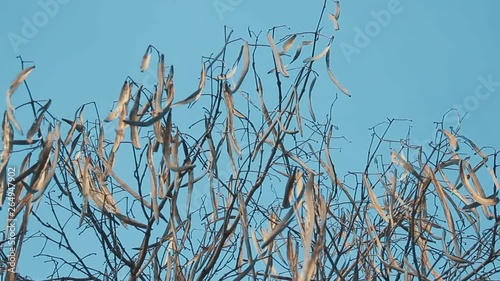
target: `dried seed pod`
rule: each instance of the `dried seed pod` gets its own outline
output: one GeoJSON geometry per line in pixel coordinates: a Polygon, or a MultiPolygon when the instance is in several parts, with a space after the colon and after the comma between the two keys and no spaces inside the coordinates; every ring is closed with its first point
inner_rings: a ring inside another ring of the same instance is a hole
{"type": "Polygon", "coordinates": [[[280,56],[278,52],[272,36],[268,32],[267,37],[267,38],[270,44],[274,58],[274,59],[278,72],[282,73],[285,77],[289,77],[289,76],[284,66],[280,56]]]}
{"type": "Polygon", "coordinates": [[[19,132],[22,136],[23,132],[20,126],[16,120],[14,116],[14,108],[11,103],[10,99],[12,95],[16,90],[19,86],[28,76],[35,67],[36,66],[32,66],[30,67],[22,70],[11,84],[6,96],[7,108],[7,115],[9,120],[18,132],[19,132]]]}
{"type": "Polygon", "coordinates": [[[147,70],[149,66],[151,58],[151,47],[153,46],[149,45],[144,55],[143,56],[140,69],[141,69],[141,72],[143,72],[147,70]]]}
{"type": "Polygon", "coordinates": [[[282,50],[278,53],[281,55],[285,54],[292,46],[297,36],[298,35],[294,34],[292,36],[283,43],[282,50]]]}
{"type": "Polygon", "coordinates": [[[322,52],[315,56],[306,58],[306,59],[302,62],[307,63],[321,59],[325,54],[329,53],[330,47],[330,45],[328,45],[322,52]]]}

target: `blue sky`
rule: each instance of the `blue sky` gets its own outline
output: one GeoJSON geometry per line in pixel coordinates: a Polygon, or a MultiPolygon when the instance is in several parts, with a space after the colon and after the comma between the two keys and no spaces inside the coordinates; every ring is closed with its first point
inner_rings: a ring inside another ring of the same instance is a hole
{"type": "MultiPolygon", "coordinates": [[[[247,26],[256,31],[266,31],[270,27],[285,24],[294,32],[313,30],[323,1],[284,1],[174,1],[124,2],[60,1],[34,1],[21,4],[8,0],[0,13],[0,62],[0,83],[6,88],[19,69],[18,54],[26,60],[35,60],[37,67],[29,81],[37,98],[53,98],[52,110],[57,114],[71,116],[80,104],[96,100],[101,111],[109,110],[126,76],[141,77],[138,66],[143,53],[148,44],[152,44],[165,53],[167,64],[175,64],[179,99],[183,91],[189,92],[195,86],[199,68],[200,56],[218,52],[223,41],[223,25],[231,26],[238,37],[247,37],[247,26]],[[26,21],[40,24],[32,38],[22,35],[26,21]],[[27,42],[12,44],[12,33],[25,37],[27,42]],[[51,3],[53,13],[45,12],[43,3],[51,3]],[[40,13],[46,13],[46,23],[40,13]]],[[[332,52],[333,70],[340,81],[354,96],[349,99],[341,95],[335,113],[340,132],[354,143],[342,147],[357,150],[366,146],[369,135],[368,128],[388,117],[413,119],[415,139],[424,141],[433,135],[433,121],[437,121],[451,107],[462,105],[470,113],[462,131],[485,144],[499,143],[500,134],[476,124],[493,123],[496,103],[498,103],[498,82],[486,99],[474,99],[480,77],[500,82],[499,36],[495,33],[500,23],[494,12],[499,10],[500,4],[494,1],[439,3],[406,0],[370,1],[362,4],[346,1],[341,3],[340,31],[336,32],[332,52]],[[379,21],[374,14],[386,13],[392,5],[398,9],[387,22],[379,21]],[[359,30],[366,32],[369,28],[368,44],[356,45],[356,37],[359,30]],[[356,53],[348,54],[346,45],[357,49],[356,53]]],[[[324,94],[313,98],[331,100],[336,91],[326,82],[324,94]]],[[[328,18],[323,18],[324,26],[329,26],[328,18]]],[[[332,13],[335,6],[330,2],[329,8],[332,13]]]]}
{"type": "MultiPolygon", "coordinates": [[[[446,111],[453,107],[462,107],[469,116],[463,124],[462,133],[472,138],[479,146],[500,144],[500,133],[497,128],[498,106],[500,99],[500,38],[498,34],[500,1],[447,1],[435,2],[411,0],[385,1],[341,1],[340,31],[335,32],[327,18],[323,18],[323,27],[332,29],[325,33],[336,35],[331,52],[333,70],[338,79],[352,94],[351,99],[343,95],[329,82],[326,72],[320,73],[322,80],[313,99],[318,103],[317,116],[325,116],[335,93],[340,93],[334,112],[334,124],[340,127],[337,135],[344,135],[352,143],[340,142],[335,147],[343,147],[338,159],[344,170],[362,170],[370,137],[368,128],[388,118],[407,118],[413,120],[413,140],[418,143],[429,142],[434,133],[433,121],[438,121],[446,111]],[[387,15],[391,17],[380,20],[380,15],[387,15]],[[360,36],[366,39],[360,44],[360,36]],[[347,50],[356,50],[352,55],[347,50]]],[[[5,90],[20,69],[17,55],[35,62],[37,67],[27,80],[36,99],[52,99],[51,112],[57,116],[70,118],[81,103],[95,101],[104,116],[117,98],[124,79],[128,75],[140,81],[145,75],[139,72],[140,61],[147,46],[152,44],[165,54],[167,64],[176,66],[176,101],[190,94],[197,84],[201,55],[208,56],[219,51],[223,43],[223,25],[234,28],[234,37],[248,38],[247,27],[265,33],[271,27],[286,24],[292,32],[314,31],[323,1],[250,1],[246,0],[190,1],[73,1],[20,1],[6,0],[0,12],[0,84],[5,90]],[[37,30],[25,32],[28,24],[33,24],[37,30]]],[[[25,102],[25,91],[20,89],[14,96],[14,104],[25,102]]],[[[392,136],[403,139],[407,131],[402,128],[392,136]]],[[[334,11],[334,3],[329,3],[329,13],[334,11]]],[[[449,126],[456,126],[450,118],[449,126]]],[[[1,102],[0,109],[4,110],[5,104],[1,102]]]]}

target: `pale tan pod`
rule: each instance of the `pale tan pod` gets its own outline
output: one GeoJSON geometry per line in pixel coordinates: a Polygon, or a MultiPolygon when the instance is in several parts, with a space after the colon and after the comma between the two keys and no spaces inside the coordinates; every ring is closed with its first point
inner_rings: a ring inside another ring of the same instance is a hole
{"type": "Polygon", "coordinates": [[[313,184],[314,186],[314,175],[310,170],[308,173],[308,178],[304,192],[306,205],[305,210],[306,214],[305,215],[303,244],[304,246],[304,256],[303,263],[304,265],[301,276],[299,280],[310,280],[309,276],[312,269],[311,267],[314,267],[314,263],[313,256],[310,252],[312,245],[312,238],[314,226],[315,218],[313,184]]]}
{"type": "Polygon", "coordinates": [[[450,253],[447,247],[446,240],[445,241],[446,232],[447,231],[443,230],[442,239],[441,239],[444,252],[444,254],[452,261],[461,264],[469,264],[473,263],[467,260],[462,257],[455,256],[450,253]]]}
{"type": "Polygon", "coordinates": [[[282,220],[273,228],[271,233],[267,235],[266,239],[264,239],[264,240],[260,247],[265,248],[274,241],[274,238],[284,230],[287,225],[291,222],[290,218],[292,217],[294,210],[290,209],[282,220]]]}
{"type": "Polygon", "coordinates": [[[65,145],[68,145],[70,143],[73,136],[75,130],[77,126],[77,122],[75,118],[75,121],[72,121],[68,119],[62,118],[63,121],[71,125],[71,127],[67,134],[67,136],[64,142],[65,145]]]}
{"type": "Polygon", "coordinates": [[[301,53],[302,47],[308,45],[309,45],[314,41],[302,41],[300,45],[297,48],[294,56],[290,62],[289,65],[291,64],[296,60],[297,60],[301,53]]]}
{"type": "Polygon", "coordinates": [[[476,144],[466,137],[462,135],[461,138],[465,140],[468,144],[469,143],[476,153],[484,159],[487,159],[488,157],[476,144]]]}
{"type": "Polygon", "coordinates": [[[373,207],[384,221],[389,222],[389,219],[384,211],[378,202],[378,200],[369,181],[366,173],[364,173],[363,176],[363,181],[369,196],[371,202],[373,207]]]}
{"type": "Polygon", "coordinates": [[[149,67],[150,62],[151,58],[151,46],[152,45],[148,46],[144,55],[143,56],[140,69],[141,69],[141,73],[142,72],[146,71],[149,67]]]}
{"type": "Polygon", "coordinates": [[[161,102],[163,94],[164,87],[165,71],[165,61],[164,54],[161,54],[159,61],[157,72],[157,83],[155,97],[154,109],[154,113],[153,114],[155,115],[162,110],[161,102]]]}
{"type": "Polygon", "coordinates": [[[242,83],[248,71],[249,67],[250,60],[249,55],[249,49],[248,42],[245,41],[245,44],[243,45],[244,61],[244,65],[242,71],[238,80],[236,84],[231,88],[230,93],[233,94],[238,90],[242,83]]]}
{"type": "Polygon", "coordinates": [[[307,63],[321,59],[325,54],[329,53],[330,47],[330,45],[328,45],[322,52],[315,56],[304,59],[303,63],[307,63]]]}
{"type": "Polygon", "coordinates": [[[82,172],[82,176],[81,181],[82,189],[83,205],[81,211],[80,219],[79,224],[81,226],[85,216],[85,212],[87,211],[89,195],[90,193],[90,184],[91,178],[90,180],[89,170],[90,158],[88,155],[85,159],[85,165],[82,172]]]}
{"type": "Polygon", "coordinates": [[[236,60],[234,64],[233,63],[233,67],[228,73],[219,75],[216,78],[216,80],[226,80],[231,78],[235,74],[238,67],[238,64],[240,60],[243,53],[244,47],[244,45],[241,46],[240,51],[236,60]]]}
{"type": "Polygon", "coordinates": [[[278,53],[281,55],[285,54],[292,46],[297,36],[298,35],[294,34],[292,36],[283,43],[282,50],[278,53]]]}
{"type": "Polygon", "coordinates": [[[296,191],[297,194],[302,194],[303,192],[303,183],[302,176],[303,174],[301,170],[297,170],[295,175],[296,191]]]}
{"type": "Polygon", "coordinates": [[[170,159],[166,159],[172,161],[167,161],[167,166],[170,165],[172,166],[170,167],[176,167],[179,165],[178,156],[178,149],[180,145],[179,142],[179,133],[178,129],[175,133],[175,134],[171,140],[172,144],[170,151],[170,159]]]}
{"type": "Polygon", "coordinates": [[[198,88],[196,91],[185,99],[176,103],[175,103],[171,106],[173,107],[184,104],[188,104],[196,101],[201,97],[203,88],[204,88],[206,77],[206,69],[204,63],[202,63],[202,68],[200,80],[198,88]]]}
{"type": "Polygon", "coordinates": [[[295,181],[295,177],[294,176],[296,172],[296,169],[293,174],[289,175],[287,175],[288,179],[287,183],[285,187],[285,191],[283,200],[282,204],[282,208],[289,208],[290,206],[291,201],[293,197],[293,189],[295,181]]]}
{"type": "Polygon", "coordinates": [[[297,265],[297,255],[294,251],[293,243],[293,239],[290,230],[287,235],[287,257],[290,267],[292,270],[292,275],[294,281],[298,276],[297,265]]]}
{"type": "Polygon", "coordinates": [[[124,120],[124,123],[134,126],[145,127],[149,126],[153,124],[164,117],[169,111],[170,113],[170,107],[168,106],[166,106],[159,114],[152,118],[146,121],[142,122],[140,121],[124,120]]]}
{"type": "Polygon", "coordinates": [[[54,159],[50,164],[50,168],[49,165],[48,167],[50,159],[48,154],[47,158],[45,166],[46,166],[45,171],[42,171],[43,175],[43,181],[38,182],[36,189],[38,189],[38,192],[34,198],[32,202],[39,200],[43,194],[47,186],[51,180],[55,172],[57,165],[57,161],[60,149],[60,122],[57,123],[53,132],[51,132],[47,138],[48,141],[50,141],[44,149],[48,146],[49,154],[52,147],[52,140],[56,142],[53,155],[54,159]]]}
{"type": "Polygon", "coordinates": [[[36,66],[32,66],[22,70],[11,84],[9,90],[9,97],[13,94],[21,83],[25,80],[35,67],[36,66]]]}
{"type": "Polygon", "coordinates": [[[116,133],[115,140],[113,144],[112,151],[113,155],[117,151],[120,145],[124,138],[125,130],[126,123],[124,122],[125,120],[126,112],[125,105],[122,107],[124,107],[120,112],[120,119],[115,130],[116,133]]]}
{"type": "Polygon", "coordinates": [[[316,118],[314,112],[312,104],[312,91],[314,87],[317,77],[315,76],[311,82],[309,89],[308,95],[308,99],[309,103],[308,104],[309,112],[313,121],[316,122],[316,118]]]}
{"type": "Polygon", "coordinates": [[[393,150],[391,152],[391,158],[393,163],[402,167],[418,179],[420,179],[420,177],[419,173],[415,170],[411,164],[406,161],[400,154],[393,150]]]}
{"type": "Polygon", "coordinates": [[[8,118],[16,130],[17,130],[22,136],[23,132],[19,124],[16,120],[14,116],[14,108],[11,103],[11,97],[13,93],[14,93],[21,83],[25,80],[35,67],[36,66],[32,66],[22,70],[17,76],[11,84],[6,96],[7,110],[7,114],[8,118]]]}
{"type": "Polygon", "coordinates": [[[49,132],[46,137],[45,144],[44,142],[43,147],[39,154],[38,159],[39,164],[36,170],[31,179],[30,184],[33,190],[38,191],[38,186],[40,185],[39,183],[43,181],[44,173],[46,171],[48,164],[50,160],[50,156],[52,145],[52,143],[54,139],[54,134],[49,132]]]}
{"type": "MultiPolygon", "coordinates": [[[[455,220],[454,220],[446,199],[447,197],[441,185],[438,181],[432,169],[427,165],[426,166],[425,164],[424,169],[427,175],[430,177],[432,182],[436,189],[436,192],[441,201],[443,209],[447,223],[448,223],[448,227],[451,233],[455,234],[455,220]]],[[[460,255],[460,247],[459,247],[457,239],[453,239],[455,252],[460,255]]]]}
{"type": "Polygon", "coordinates": [[[303,134],[302,125],[302,120],[299,107],[300,103],[299,94],[298,94],[296,86],[294,86],[292,92],[296,99],[295,106],[295,114],[299,131],[302,137],[303,134]]]}
{"type": "Polygon", "coordinates": [[[31,144],[33,136],[35,135],[39,128],[43,119],[44,115],[44,114],[51,104],[51,100],[49,99],[47,103],[39,110],[39,115],[30,128],[27,133],[27,139],[31,144]]]}
{"type": "Polygon", "coordinates": [[[14,114],[14,110],[13,109],[9,107],[7,110],[7,115],[10,122],[18,132],[22,135],[23,135],[23,131],[21,127],[15,118],[14,114]]]}
{"type": "MultiPolygon", "coordinates": [[[[162,142],[163,148],[162,150],[163,158],[167,163],[167,167],[170,161],[171,145],[172,124],[172,112],[170,111],[167,116],[167,120],[164,128],[163,129],[163,144],[162,142]]],[[[168,169],[165,173],[169,173],[168,169]]]]}
{"type": "Polygon", "coordinates": [[[224,92],[224,97],[225,95],[224,101],[225,101],[228,113],[227,120],[227,126],[230,133],[230,139],[233,146],[239,157],[241,157],[241,151],[237,142],[234,129],[234,101],[233,96],[229,91],[227,84],[226,84],[224,92]]]}
{"type": "Polygon", "coordinates": [[[292,59],[289,64],[293,63],[296,59],[300,56],[303,45],[304,44],[302,44],[298,46],[295,53],[294,57],[292,59]]]}
{"type": "Polygon", "coordinates": [[[275,44],[272,35],[268,33],[267,36],[268,42],[269,40],[270,45],[276,65],[278,72],[282,73],[285,77],[289,77],[289,76],[286,70],[283,65],[281,58],[278,52],[275,44]]]}
{"type": "MultiPolygon", "coordinates": [[[[260,77],[258,77],[257,82],[257,91],[259,95],[260,104],[261,104],[262,113],[266,122],[269,127],[272,127],[272,120],[269,114],[269,112],[265,104],[263,97],[263,90],[262,83],[260,77]]],[[[273,129],[273,134],[275,133],[273,129]]]]}
{"type": "Polygon", "coordinates": [[[97,152],[100,157],[104,157],[104,128],[101,121],[101,123],[99,125],[99,129],[98,144],[99,144],[97,152]]]}
{"type": "Polygon", "coordinates": [[[330,55],[329,49],[328,49],[325,57],[327,70],[329,76],[332,81],[337,87],[340,90],[345,94],[350,97],[352,97],[351,96],[347,89],[342,86],[336,78],[330,69],[330,62],[329,53],[330,55]]]}
{"type": "Polygon", "coordinates": [[[116,106],[114,110],[108,114],[109,115],[105,118],[104,122],[109,122],[117,118],[123,108],[123,105],[129,101],[130,97],[131,89],[130,85],[126,79],[122,87],[119,99],[116,106]]]}
{"type": "MultiPolygon", "coordinates": [[[[138,113],[140,102],[141,94],[143,86],[144,85],[141,85],[138,90],[135,96],[134,104],[129,114],[129,119],[133,121],[140,121],[140,116],[139,118],[138,113]]],[[[131,141],[133,145],[136,149],[140,149],[139,135],[137,126],[131,126],[131,132],[130,130],[131,136],[131,141]]]]}
{"type": "Polygon", "coordinates": [[[151,198],[155,221],[159,222],[159,218],[160,214],[158,205],[157,196],[157,191],[158,187],[156,178],[155,173],[155,169],[153,155],[153,146],[151,142],[149,142],[147,155],[148,169],[150,170],[151,186],[151,198]]]}
{"type": "Polygon", "coordinates": [[[306,219],[305,217],[306,225],[306,237],[308,240],[308,244],[311,245],[312,241],[312,237],[315,219],[315,215],[316,215],[314,207],[315,205],[313,186],[314,186],[314,175],[311,171],[308,174],[308,179],[306,184],[305,191],[304,196],[305,194],[306,212],[306,219]]]}
{"type": "Polygon", "coordinates": [[[470,176],[466,174],[466,170],[467,166],[465,163],[466,160],[460,160],[459,169],[460,174],[460,178],[462,182],[463,185],[471,195],[472,199],[479,203],[479,204],[483,204],[485,203],[480,196],[473,187],[469,181],[470,176]]]}
{"type": "Polygon", "coordinates": [[[449,142],[453,149],[456,151],[459,149],[457,138],[452,134],[448,131],[443,129],[438,129],[441,131],[445,134],[448,139],[449,142]]]}
{"type": "Polygon", "coordinates": [[[166,87],[167,97],[166,104],[165,108],[170,108],[174,99],[175,89],[173,81],[174,69],[173,64],[170,68],[165,87],[166,87]]]}
{"type": "Polygon", "coordinates": [[[215,78],[218,80],[226,80],[231,78],[236,73],[238,66],[239,65],[236,65],[226,74],[219,75],[215,78]]]}
{"type": "MultiPolygon", "coordinates": [[[[263,135],[262,133],[261,139],[258,144],[257,144],[253,150],[252,155],[252,159],[256,159],[255,158],[260,150],[262,145],[266,142],[271,142],[267,138],[271,132],[274,134],[276,133],[274,127],[278,122],[281,118],[281,116],[285,113],[284,109],[283,111],[279,112],[278,116],[272,122],[267,130],[263,135]]],[[[283,108],[288,108],[292,102],[294,97],[293,95],[290,95],[290,97],[286,103],[285,107],[283,108]]],[[[299,163],[303,163],[301,160],[291,155],[288,155],[291,157],[296,161],[299,163]]]]}
{"type": "Polygon", "coordinates": [[[205,84],[206,76],[206,68],[204,63],[202,61],[202,68],[200,78],[199,87],[200,91],[203,90],[205,84]]]}
{"type": "Polygon", "coordinates": [[[496,176],[495,175],[494,171],[490,168],[492,167],[487,167],[488,171],[494,182],[496,189],[497,192],[500,188],[500,184],[496,176]]]}
{"type": "MultiPolygon", "coordinates": [[[[238,274],[241,275],[242,271],[241,268],[243,268],[244,262],[244,249],[241,245],[239,248],[237,262],[237,266],[236,264],[238,274]]],[[[241,240],[243,241],[244,238],[242,236],[241,240]]],[[[244,226],[243,229],[245,229],[244,226]]]]}
{"type": "MultiPolygon", "coordinates": [[[[153,125],[153,131],[155,135],[157,143],[163,143],[162,130],[162,126],[161,122],[155,122],[153,125]]],[[[156,153],[156,148],[155,151],[156,153]]]]}
{"type": "Polygon", "coordinates": [[[328,71],[329,76],[334,84],[336,85],[338,89],[346,95],[350,97],[351,97],[351,95],[347,89],[342,86],[333,74],[331,70],[329,68],[328,71]]]}
{"type": "Polygon", "coordinates": [[[470,183],[467,176],[465,171],[467,167],[469,169],[470,177],[473,178],[475,177],[475,174],[466,161],[462,161],[461,160],[459,172],[460,170],[460,177],[464,185],[471,196],[476,202],[482,205],[487,206],[492,206],[496,205],[499,201],[499,200],[496,196],[492,198],[486,198],[483,196],[484,192],[480,186],[476,186],[477,190],[474,190],[473,186],[470,183]]]}
{"type": "Polygon", "coordinates": [[[330,69],[330,50],[328,50],[326,54],[325,59],[327,69],[330,69]]]}
{"type": "Polygon", "coordinates": [[[340,5],[339,1],[333,1],[336,3],[336,7],[335,14],[334,16],[336,20],[338,20],[340,16],[340,5]]]}
{"type": "Polygon", "coordinates": [[[339,26],[338,21],[334,15],[333,14],[329,14],[328,17],[333,23],[334,29],[336,31],[340,30],[339,29],[339,26]]]}
{"type": "MultiPolygon", "coordinates": [[[[193,190],[194,182],[194,173],[193,169],[189,169],[188,172],[188,189],[187,208],[187,213],[191,212],[190,211],[192,194],[193,190]]],[[[189,159],[184,166],[191,165],[191,161],[189,159]]],[[[194,169],[194,164],[193,167],[194,169]]]]}
{"type": "Polygon", "coordinates": [[[233,109],[234,111],[234,116],[235,116],[240,119],[248,120],[248,118],[242,113],[235,108],[233,109]]]}

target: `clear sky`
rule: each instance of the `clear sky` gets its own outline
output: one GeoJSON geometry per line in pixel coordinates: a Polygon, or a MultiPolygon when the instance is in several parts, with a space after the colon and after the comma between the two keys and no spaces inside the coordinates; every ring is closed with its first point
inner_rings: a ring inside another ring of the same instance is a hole
{"type": "MultiPolygon", "coordinates": [[[[18,55],[35,62],[37,67],[29,81],[36,97],[53,99],[52,111],[61,115],[72,116],[77,107],[84,102],[97,101],[100,110],[109,110],[116,99],[122,82],[127,75],[140,79],[139,63],[147,44],[153,44],[166,55],[167,64],[175,64],[177,81],[178,96],[185,90],[187,94],[196,83],[199,67],[200,56],[218,52],[223,41],[223,26],[227,25],[235,29],[235,36],[247,37],[247,26],[258,31],[285,24],[294,32],[313,30],[323,1],[252,1],[236,0],[198,1],[150,1],[146,2],[126,1],[116,2],[53,0],[20,2],[8,0],[0,12],[0,81],[5,90],[19,69],[18,55]]],[[[500,101],[498,81],[480,90],[479,99],[475,92],[482,80],[500,81],[500,37],[498,33],[500,22],[496,14],[500,9],[498,1],[455,1],[451,4],[404,0],[391,1],[341,2],[340,31],[336,32],[332,52],[333,69],[338,78],[352,93],[352,98],[340,97],[335,116],[340,130],[352,143],[342,147],[347,151],[351,146],[355,151],[366,146],[369,135],[368,128],[388,117],[413,119],[414,139],[424,140],[433,137],[433,121],[437,121],[450,107],[461,107],[470,114],[462,130],[484,144],[499,143],[500,133],[494,129],[496,106],[500,101]]],[[[329,84],[325,84],[325,92],[314,99],[332,100],[336,91],[329,84]]]]}
{"type": "MultiPolygon", "coordinates": [[[[498,106],[500,102],[500,34],[499,1],[451,1],[384,0],[380,1],[341,1],[340,31],[333,33],[335,37],[331,53],[334,74],[352,94],[352,98],[342,95],[329,81],[325,71],[321,74],[324,81],[313,98],[319,104],[317,116],[325,116],[328,108],[320,105],[330,103],[338,92],[339,100],[335,107],[334,124],[340,127],[337,134],[346,137],[351,143],[340,142],[335,146],[343,148],[338,155],[343,170],[362,170],[370,137],[368,128],[388,118],[407,118],[413,120],[413,141],[425,142],[434,136],[434,121],[439,121],[447,110],[454,107],[469,115],[462,127],[462,133],[476,141],[479,146],[500,144],[500,132],[498,128],[498,106]],[[355,155],[361,159],[348,159],[342,155],[355,155]]],[[[248,38],[247,27],[264,33],[273,26],[286,25],[293,32],[314,31],[323,1],[276,0],[272,1],[254,0],[181,1],[177,0],[151,1],[95,1],[55,0],[23,1],[5,0],[0,11],[0,83],[5,91],[20,69],[18,55],[35,62],[36,68],[27,80],[36,99],[52,98],[51,112],[57,116],[70,118],[81,103],[96,101],[102,113],[106,114],[118,96],[122,83],[127,75],[139,80],[145,75],[139,72],[140,61],[147,46],[152,44],[165,54],[166,62],[176,66],[176,100],[188,95],[197,84],[201,57],[219,51],[223,43],[223,26],[227,25],[235,30],[234,36],[248,38]]],[[[26,101],[21,90],[13,97],[16,104],[26,101]]],[[[331,27],[331,23],[324,17],[324,27],[331,27]]],[[[329,12],[334,12],[334,4],[329,2],[329,12]]],[[[404,138],[407,131],[403,129],[398,137],[404,138]]],[[[453,120],[449,119],[448,126],[454,126],[453,120]]],[[[0,108],[3,112],[6,105],[2,102],[0,108]]]]}

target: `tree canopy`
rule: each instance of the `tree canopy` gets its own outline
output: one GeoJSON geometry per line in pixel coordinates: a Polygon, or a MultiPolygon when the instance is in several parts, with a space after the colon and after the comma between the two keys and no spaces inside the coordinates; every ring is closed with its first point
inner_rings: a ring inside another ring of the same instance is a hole
{"type": "MultiPolygon", "coordinates": [[[[155,81],[145,85],[132,75],[125,78],[112,110],[103,115],[93,101],[80,106],[71,119],[51,114],[51,98],[34,95],[28,86],[30,72],[37,71],[36,66],[20,57],[22,68],[9,87],[2,126],[1,193],[6,225],[1,263],[4,280],[265,280],[362,280],[383,279],[453,280],[488,279],[499,272],[495,265],[498,255],[497,205],[498,201],[497,151],[489,147],[482,147],[460,133],[460,121],[455,128],[445,128],[442,121],[436,123],[437,132],[434,141],[426,147],[412,143],[409,133],[403,134],[399,126],[407,126],[407,120],[390,118],[371,128],[371,142],[367,150],[366,166],[339,176],[333,142],[344,137],[336,134],[335,111],[338,101],[348,102],[351,93],[336,79],[330,48],[335,42],[334,32],[339,29],[340,4],[325,1],[315,31],[294,33],[282,27],[274,27],[265,32],[248,31],[247,37],[236,37],[232,29],[226,28],[220,50],[201,59],[199,69],[192,71],[199,80],[188,94],[175,92],[174,65],[167,65],[162,51],[149,44],[139,65],[144,76],[154,72],[155,81]],[[46,263],[47,271],[31,277],[18,270],[27,254],[32,261],[46,263]],[[329,105],[330,111],[326,119],[316,117],[315,108],[320,103],[329,105]],[[319,96],[316,83],[329,83],[331,97],[319,96]],[[14,104],[10,97],[23,88],[26,92],[24,104],[14,104]],[[329,19],[328,26],[320,25],[324,17],[329,19]],[[31,126],[24,126],[29,115],[31,126]]],[[[448,113],[462,118],[455,109],[448,113]]]]}

